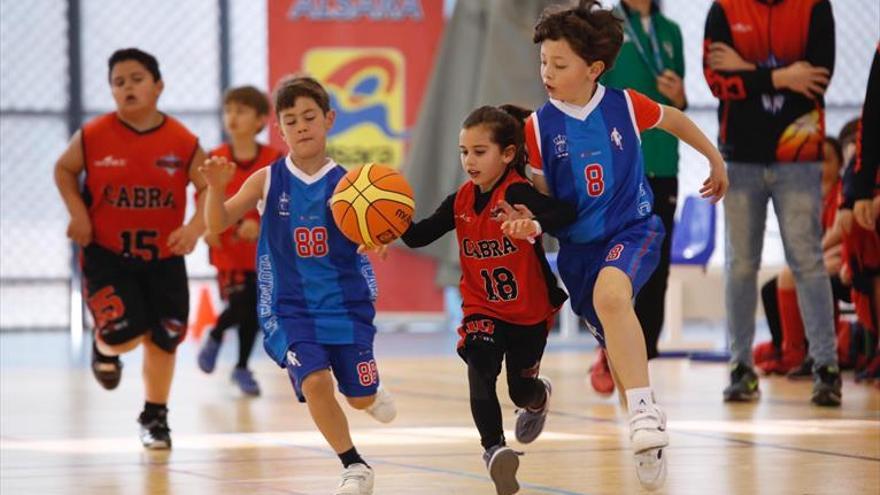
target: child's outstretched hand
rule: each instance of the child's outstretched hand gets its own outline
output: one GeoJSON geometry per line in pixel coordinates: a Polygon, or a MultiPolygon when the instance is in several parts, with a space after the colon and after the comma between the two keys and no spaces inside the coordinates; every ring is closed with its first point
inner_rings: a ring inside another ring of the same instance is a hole
{"type": "Polygon", "coordinates": [[[504,234],[510,237],[517,239],[527,240],[533,244],[535,239],[540,233],[537,222],[531,219],[521,218],[522,219],[507,220],[502,223],[501,229],[504,234]]]}
{"type": "Polygon", "coordinates": [[[215,156],[207,158],[204,163],[199,166],[199,171],[205,179],[209,187],[222,190],[225,189],[226,185],[231,181],[235,171],[235,164],[224,157],[215,156]]]}
{"type": "Polygon", "coordinates": [[[503,222],[521,219],[533,219],[534,215],[525,205],[519,204],[511,206],[506,200],[502,200],[497,203],[494,211],[493,212],[493,218],[498,221],[503,222]]]}
{"type": "Polygon", "coordinates": [[[388,253],[387,254],[388,245],[375,245],[371,246],[363,245],[359,245],[357,252],[360,254],[365,254],[371,252],[375,254],[382,260],[387,259],[388,253]]]}
{"type": "Polygon", "coordinates": [[[729,184],[726,166],[723,161],[711,164],[710,176],[704,182],[699,191],[702,198],[708,199],[714,204],[720,201],[727,192],[729,184]]]}

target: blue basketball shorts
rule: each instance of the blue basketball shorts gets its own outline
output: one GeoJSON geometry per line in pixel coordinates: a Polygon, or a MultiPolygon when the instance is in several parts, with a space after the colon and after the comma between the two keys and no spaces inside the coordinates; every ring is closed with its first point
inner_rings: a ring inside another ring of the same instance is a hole
{"type": "Polygon", "coordinates": [[[655,214],[650,217],[630,225],[622,231],[612,236],[609,240],[585,244],[577,244],[567,243],[561,244],[558,259],[558,267],[560,275],[568,291],[572,308],[575,313],[586,321],[588,327],[602,347],[605,347],[604,331],[598,317],[593,304],[594,288],[600,271],[606,267],[614,267],[624,272],[629,278],[632,284],[634,298],[653,273],[659,261],[661,248],[665,233],[661,220],[655,214]]]}
{"type": "Polygon", "coordinates": [[[321,370],[330,369],[336,379],[340,393],[347,397],[361,397],[374,395],[379,385],[379,376],[373,353],[372,345],[356,344],[333,345],[310,342],[299,342],[291,345],[287,353],[286,368],[298,400],[304,403],[305,399],[300,385],[307,376],[321,370]]]}

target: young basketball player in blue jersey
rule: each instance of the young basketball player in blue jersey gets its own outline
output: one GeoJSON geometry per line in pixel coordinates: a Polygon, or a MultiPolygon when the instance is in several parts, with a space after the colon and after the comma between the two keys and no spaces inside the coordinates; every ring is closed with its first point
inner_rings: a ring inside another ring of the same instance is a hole
{"type": "Polygon", "coordinates": [[[547,197],[534,189],[525,176],[525,151],[523,141],[523,121],[531,112],[511,106],[498,107],[484,106],[473,111],[464,122],[459,141],[461,164],[470,179],[455,192],[448,196],[431,216],[410,226],[401,238],[409,247],[423,247],[456,229],[462,274],[460,287],[464,317],[459,332],[458,352],[467,364],[471,410],[485,450],[483,457],[499,495],[514,494],[520,489],[515,475],[519,465],[518,454],[506,446],[502,425],[501,407],[496,392],[496,380],[501,370],[502,360],[506,361],[508,387],[511,399],[519,408],[515,436],[520,443],[534,442],[543,429],[549,405],[551,386],[549,379],[538,375],[552,317],[566,298],[549,267],[539,238],[542,230],[556,230],[575,220],[575,209],[567,203],[547,197]],[[510,231],[522,235],[522,241],[502,234],[502,222],[496,217],[499,207],[511,203],[524,205],[537,214],[536,219],[514,220],[507,225],[510,231]]]}
{"type": "Polygon", "coordinates": [[[373,493],[374,472],[353,446],[346,417],[335,397],[332,378],[351,406],[367,412],[380,422],[390,422],[397,413],[391,394],[379,386],[379,376],[373,355],[375,282],[368,259],[357,252],[358,246],[344,237],[333,221],[328,202],[336,185],[347,171],[326,156],[326,136],[334,121],[335,113],[330,107],[328,93],[311,77],[297,76],[281,82],[275,93],[275,109],[281,134],[289,148],[289,155],[250,175],[238,192],[224,203],[226,187],[234,175],[235,165],[222,156],[209,158],[201,168],[207,182],[206,221],[210,233],[222,232],[255,206],[262,214],[257,253],[257,310],[267,353],[288,372],[299,400],[306,402],[313,420],[345,468],[335,495],[368,495],[373,493]]]}
{"type": "Polygon", "coordinates": [[[644,175],[639,133],[657,127],[671,133],[708,157],[711,173],[700,190],[701,196],[719,201],[729,185],[722,156],[691,120],[676,108],[661,106],[635,91],[606,88],[596,81],[612,65],[623,42],[621,22],[608,10],[601,9],[597,0],[581,0],[576,8],[547,8],[536,23],[533,40],[541,46],[541,77],[550,99],[526,121],[526,142],[535,187],[577,207],[577,221],[559,232],[560,248],[558,263],[560,275],[568,290],[573,310],[585,320],[601,345],[607,349],[613,376],[630,414],[630,436],[640,482],[649,489],[658,487],[665,481],[666,465],[663,450],[668,444],[665,415],[656,403],[650,386],[644,338],[632,301],[656,266],[664,233],[660,219],[652,213],[652,193],[644,175]]]}

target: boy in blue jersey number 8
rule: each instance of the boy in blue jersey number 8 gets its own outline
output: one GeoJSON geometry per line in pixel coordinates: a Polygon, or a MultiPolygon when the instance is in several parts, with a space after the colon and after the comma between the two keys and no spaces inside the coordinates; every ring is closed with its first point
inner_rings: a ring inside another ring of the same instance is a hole
{"type": "MultiPolygon", "coordinates": [[[[652,214],[652,194],[644,175],[639,133],[655,126],[671,133],[702,153],[710,161],[710,176],[699,191],[703,197],[719,201],[727,191],[728,181],[723,157],[690,119],[673,107],[661,106],[635,91],[606,88],[596,81],[612,65],[624,40],[620,20],[594,0],[581,0],[577,7],[566,9],[551,7],[544,11],[536,24],[533,41],[541,44],[541,77],[551,99],[530,117],[526,125],[526,141],[534,184],[538,190],[577,205],[578,217],[574,223],[558,232],[560,243],[558,266],[575,312],[584,319],[602,346],[607,348],[613,377],[630,414],[630,437],[640,482],[649,489],[657,488],[665,481],[666,465],[663,450],[668,444],[665,415],[655,403],[649,381],[645,341],[631,301],[656,267],[664,232],[659,218],[652,214]]],[[[521,209],[507,209],[510,219],[527,213],[521,209]]]]}
{"type": "Polygon", "coordinates": [[[335,119],[335,112],[330,108],[328,93],[311,77],[297,76],[281,82],[276,90],[274,105],[281,134],[290,151],[289,155],[256,172],[246,180],[239,191],[224,203],[226,188],[236,167],[223,157],[211,157],[200,168],[208,184],[206,219],[210,233],[222,232],[256,206],[262,214],[257,256],[258,288],[258,314],[267,352],[281,367],[286,367],[299,399],[307,403],[311,416],[328,443],[338,455],[345,469],[335,495],[368,495],[373,493],[373,471],[353,446],[346,417],[334,395],[333,376],[350,406],[367,412],[380,422],[390,422],[397,413],[391,394],[379,386],[379,377],[373,354],[374,318],[372,270],[365,256],[357,252],[358,246],[344,237],[333,222],[328,203],[336,184],[347,171],[326,156],[326,136],[335,119]]]}

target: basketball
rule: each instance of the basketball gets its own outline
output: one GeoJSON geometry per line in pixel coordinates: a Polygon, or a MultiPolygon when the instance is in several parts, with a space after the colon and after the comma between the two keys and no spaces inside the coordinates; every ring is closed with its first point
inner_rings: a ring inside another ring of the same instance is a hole
{"type": "Polygon", "coordinates": [[[369,163],[348,172],[338,183],[331,198],[330,205],[334,221],[344,235],[355,243],[370,246],[389,244],[405,232],[411,223],[414,209],[414,204],[412,188],[400,173],[386,165],[369,163]]]}

